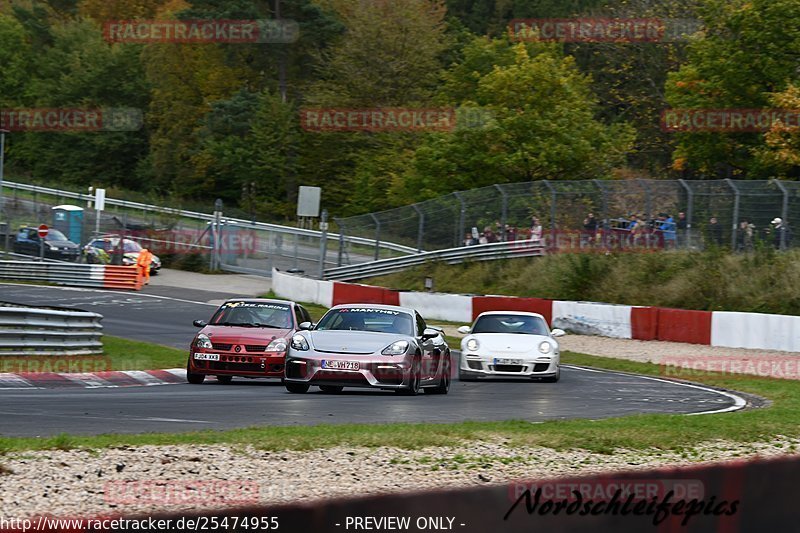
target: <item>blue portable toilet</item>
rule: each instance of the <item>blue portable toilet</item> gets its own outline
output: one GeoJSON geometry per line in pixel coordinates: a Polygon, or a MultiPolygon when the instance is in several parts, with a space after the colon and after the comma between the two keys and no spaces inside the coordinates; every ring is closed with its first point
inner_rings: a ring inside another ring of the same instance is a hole
{"type": "Polygon", "coordinates": [[[82,207],[71,205],[60,205],[52,208],[53,214],[53,227],[65,234],[70,241],[78,244],[82,244],[82,237],[84,210],[82,207]]]}

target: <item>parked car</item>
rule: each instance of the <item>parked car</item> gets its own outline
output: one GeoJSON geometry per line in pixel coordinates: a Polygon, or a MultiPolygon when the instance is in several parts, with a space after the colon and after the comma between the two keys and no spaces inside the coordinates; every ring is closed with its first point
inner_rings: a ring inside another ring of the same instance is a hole
{"type": "MultiPolygon", "coordinates": [[[[69,240],[61,231],[51,228],[44,240],[44,255],[46,258],[67,261],[77,261],[80,257],[80,249],[79,245],[69,240]]],[[[18,231],[14,239],[13,248],[14,253],[39,257],[42,240],[39,236],[37,228],[29,227],[22,227],[18,231]]]]}
{"type": "MultiPolygon", "coordinates": [[[[103,263],[104,259],[99,259],[107,255],[109,259],[113,259],[113,255],[119,251],[120,236],[113,235],[111,236],[102,236],[94,239],[87,244],[84,248],[84,253],[88,263],[103,263]],[[105,254],[99,253],[98,250],[103,250],[105,254]]],[[[138,242],[130,239],[123,239],[123,244],[124,248],[123,255],[122,264],[126,266],[136,265],[140,253],[143,248],[138,242]]],[[[160,258],[153,253],[150,274],[157,274],[162,265],[160,258]]]]}
{"type": "Polygon", "coordinates": [[[542,315],[528,312],[493,311],[480,314],[472,326],[461,326],[457,331],[467,335],[461,342],[462,355],[459,373],[461,381],[468,381],[484,377],[522,377],[538,379],[549,382],[557,382],[560,378],[560,349],[555,337],[563,336],[565,332],[559,329],[550,330],[546,321],[542,315]]]}
{"type": "Polygon", "coordinates": [[[194,322],[194,326],[202,328],[192,341],[187,366],[187,380],[193,384],[201,384],[209,374],[215,376],[219,382],[228,383],[236,376],[251,378],[283,378],[286,352],[289,341],[301,322],[310,322],[310,316],[303,306],[290,301],[252,298],[248,299],[232,299],[225,302],[219,307],[208,323],[198,320],[194,322]]]}
{"type": "Polygon", "coordinates": [[[447,394],[450,386],[451,358],[450,350],[439,329],[427,327],[424,320],[415,310],[396,306],[365,304],[350,304],[332,307],[315,326],[308,322],[300,324],[300,331],[292,337],[286,359],[285,387],[291,393],[306,393],[311,385],[318,386],[323,392],[338,393],[345,387],[366,387],[390,390],[414,396],[421,390],[435,394],[447,394]]]}

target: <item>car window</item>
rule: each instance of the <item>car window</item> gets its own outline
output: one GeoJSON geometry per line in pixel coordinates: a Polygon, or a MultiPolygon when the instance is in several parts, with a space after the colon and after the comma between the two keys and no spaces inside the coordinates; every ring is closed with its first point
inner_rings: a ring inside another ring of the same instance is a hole
{"type": "Polygon", "coordinates": [[[63,233],[58,230],[50,229],[47,236],[45,238],[46,241],[67,241],[68,239],[63,233]]]}
{"type": "Polygon", "coordinates": [[[222,325],[252,327],[271,327],[285,329],[291,329],[294,325],[290,306],[286,304],[250,302],[239,301],[237,302],[228,302],[222,305],[212,318],[210,323],[216,325],[222,325]]]}
{"type": "Polygon", "coordinates": [[[414,321],[411,315],[403,311],[372,308],[339,308],[328,311],[322,318],[315,329],[321,331],[327,330],[366,331],[397,334],[410,336],[414,334],[414,321]]]}
{"type": "Polygon", "coordinates": [[[423,335],[424,331],[426,328],[426,324],[424,320],[419,313],[415,313],[416,321],[417,332],[417,336],[421,337],[423,335]]]}
{"type": "Polygon", "coordinates": [[[300,323],[305,322],[309,322],[311,321],[307,311],[303,307],[299,305],[295,305],[295,310],[298,322],[300,323]]]}
{"type": "Polygon", "coordinates": [[[541,335],[548,335],[549,331],[544,320],[538,317],[523,315],[509,314],[507,315],[501,314],[495,315],[484,315],[479,317],[472,329],[472,333],[505,333],[518,334],[541,335]]]}

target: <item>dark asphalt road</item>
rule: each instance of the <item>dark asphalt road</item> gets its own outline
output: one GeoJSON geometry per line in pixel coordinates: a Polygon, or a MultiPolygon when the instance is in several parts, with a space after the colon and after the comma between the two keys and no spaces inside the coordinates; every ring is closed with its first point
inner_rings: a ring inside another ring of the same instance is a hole
{"type": "MultiPolygon", "coordinates": [[[[511,382],[454,382],[449,396],[400,397],[390,392],[352,389],[338,395],[323,394],[316,389],[305,395],[291,395],[277,382],[238,380],[224,386],[211,379],[202,385],[177,385],[106,389],[0,390],[0,436],[45,436],[66,432],[76,434],[171,432],[210,429],[228,429],[257,425],[306,425],[326,423],[436,422],[520,420],[536,421],[576,418],[596,419],[644,413],[696,413],[725,409],[735,404],[735,398],[705,389],[645,377],[566,367],[559,383],[511,382]]],[[[139,294],[0,284],[0,301],[77,308],[103,313],[106,334],[185,348],[196,330],[191,323],[194,318],[207,319],[216,306],[200,303],[229,296],[225,294],[160,288],[161,297],[153,297],[154,288],[139,294]],[[168,297],[188,298],[191,294],[198,302],[178,301],[168,297]]]]}
{"type": "Polygon", "coordinates": [[[561,382],[555,384],[528,382],[454,382],[449,396],[401,397],[391,392],[351,389],[337,395],[324,394],[315,389],[304,395],[289,394],[279,382],[239,380],[224,386],[211,379],[202,385],[179,385],[107,389],[49,390],[0,390],[0,436],[44,436],[67,432],[73,434],[172,432],[206,429],[229,429],[257,425],[307,425],[329,423],[434,422],[522,420],[535,421],[576,418],[594,419],[644,413],[693,413],[722,409],[733,405],[733,400],[716,392],[635,376],[567,367],[563,369],[561,382]]]}

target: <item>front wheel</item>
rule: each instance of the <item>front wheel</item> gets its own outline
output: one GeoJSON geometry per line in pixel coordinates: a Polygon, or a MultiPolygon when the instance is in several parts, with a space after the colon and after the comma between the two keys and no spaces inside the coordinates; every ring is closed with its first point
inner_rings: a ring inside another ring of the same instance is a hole
{"type": "Polygon", "coordinates": [[[414,358],[410,372],[409,383],[406,388],[397,390],[399,394],[411,396],[417,395],[419,393],[421,380],[421,361],[418,355],[414,358]]]}
{"type": "Polygon", "coordinates": [[[442,375],[439,384],[433,388],[425,389],[426,394],[447,394],[449,391],[451,379],[451,368],[450,355],[448,352],[443,362],[442,375]]]}
{"type": "Polygon", "coordinates": [[[301,394],[305,393],[309,390],[310,386],[306,384],[298,383],[293,383],[285,382],[284,384],[288,392],[296,394],[301,394]]]}
{"type": "Polygon", "coordinates": [[[186,375],[187,381],[191,384],[202,384],[204,381],[206,376],[203,374],[195,373],[191,372],[191,367],[189,362],[187,362],[187,366],[186,375]]]}

